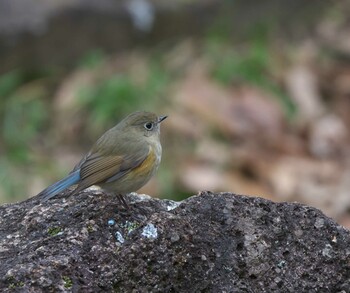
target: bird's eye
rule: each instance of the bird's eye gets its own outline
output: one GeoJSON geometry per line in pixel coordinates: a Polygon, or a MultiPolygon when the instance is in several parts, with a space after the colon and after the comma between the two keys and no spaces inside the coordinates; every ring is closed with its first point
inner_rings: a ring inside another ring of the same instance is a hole
{"type": "Polygon", "coordinates": [[[144,124],[145,129],[148,130],[152,130],[154,125],[153,124],[152,122],[148,122],[144,124]]]}

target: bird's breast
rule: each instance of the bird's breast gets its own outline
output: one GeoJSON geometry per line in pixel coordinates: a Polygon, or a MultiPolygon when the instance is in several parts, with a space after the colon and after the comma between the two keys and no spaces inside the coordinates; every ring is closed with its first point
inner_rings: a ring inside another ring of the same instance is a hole
{"type": "Polygon", "coordinates": [[[161,160],[161,152],[162,152],[160,144],[159,145],[151,146],[150,149],[149,153],[147,157],[142,163],[141,165],[135,168],[135,173],[136,177],[138,173],[140,175],[142,174],[147,176],[148,173],[151,177],[152,176],[154,172],[155,172],[159,165],[161,160]]]}
{"type": "Polygon", "coordinates": [[[156,145],[150,145],[149,152],[147,156],[143,162],[138,166],[134,168],[124,176],[113,182],[105,184],[100,184],[101,188],[123,194],[138,190],[147,183],[157,170],[160,163],[162,150],[160,144],[156,145]]]}

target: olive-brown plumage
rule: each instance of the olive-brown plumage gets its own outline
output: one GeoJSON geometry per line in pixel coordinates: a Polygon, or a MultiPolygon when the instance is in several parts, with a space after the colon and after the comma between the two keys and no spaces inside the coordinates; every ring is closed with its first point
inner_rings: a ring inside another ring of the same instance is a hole
{"type": "Polygon", "coordinates": [[[75,194],[93,185],[97,185],[106,191],[115,193],[121,196],[125,194],[139,189],[148,182],[157,169],[160,163],[162,151],[160,140],[160,123],[168,116],[157,116],[156,114],[144,111],[132,113],[115,126],[102,135],[67,177],[43,190],[39,195],[45,201],[71,186],[77,184],[76,188],[71,194],[75,194]]]}

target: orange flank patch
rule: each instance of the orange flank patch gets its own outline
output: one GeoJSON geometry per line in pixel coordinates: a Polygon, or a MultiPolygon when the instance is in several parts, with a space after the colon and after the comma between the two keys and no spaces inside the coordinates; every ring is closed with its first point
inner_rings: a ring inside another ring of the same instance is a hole
{"type": "Polygon", "coordinates": [[[135,174],[135,176],[138,176],[138,174],[144,174],[142,175],[148,174],[152,171],[155,165],[156,161],[156,156],[154,151],[152,147],[146,159],[137,167],[131,172],[135,174]]]}

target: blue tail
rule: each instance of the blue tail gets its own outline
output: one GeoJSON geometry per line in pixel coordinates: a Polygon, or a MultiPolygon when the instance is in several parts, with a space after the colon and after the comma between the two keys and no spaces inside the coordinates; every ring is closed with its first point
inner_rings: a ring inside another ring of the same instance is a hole
{"type": "Polygon", "coordinates": [[[80,179],[80,171],[79,169],[68,175],[68,176],[57,182],[48,187],[38,194],[39,197],[42,197],[41,202],[46,201],[51,198],[53,197],[62,191],[71,186],[78,183],[80,179]]]}

